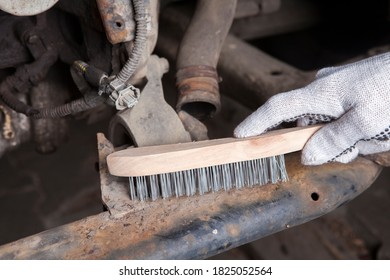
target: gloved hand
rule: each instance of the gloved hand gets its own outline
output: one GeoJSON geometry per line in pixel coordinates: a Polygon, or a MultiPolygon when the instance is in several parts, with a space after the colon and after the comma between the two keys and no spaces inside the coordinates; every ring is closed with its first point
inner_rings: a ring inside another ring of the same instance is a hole
{"type": "Polygon", "coordinates": [[[338,67],[324,68],[317,73],[316,78],[312,83],[303,88],[275,95],[235,128],[234,135],[241,138],[258,135],[274,128],[284,122],[291,122],[297,120],[300,126],[323,122],[329,122],[309,139],[302,152],[302,163],[308,165],[317,165],[333,161],[346,163],[351,161],[361,154],[371,154],[390,150],[390,53],[385,53],[354,63],[338,67]]]}

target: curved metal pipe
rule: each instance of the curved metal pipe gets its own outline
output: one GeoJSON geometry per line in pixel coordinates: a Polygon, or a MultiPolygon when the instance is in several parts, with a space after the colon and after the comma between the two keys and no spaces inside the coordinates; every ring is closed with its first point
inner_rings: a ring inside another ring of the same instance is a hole
{"type": "Polygon", "coordinates": [[[219,111],[221,106],[218,85],[219,79],[216,68],[223,43],[227,35],[233,20],[235,12],[237,0],[198,0],[195,12],[183,38],[178,52],[177,63],[177,84],[179,92],[179,96],[177,104],[177,111],[183,110],[200,119],[207,117],[211,117],[219,111]]]}

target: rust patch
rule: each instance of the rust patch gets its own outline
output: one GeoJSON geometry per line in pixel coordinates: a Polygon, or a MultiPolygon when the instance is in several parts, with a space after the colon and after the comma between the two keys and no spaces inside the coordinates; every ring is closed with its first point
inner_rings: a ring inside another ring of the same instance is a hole
{"type": "Polygon", "coordinates": [[[234,237],[238,237],[240,234],[240,227],[238,225],[232,224],[227,224],[226,227],[227,232],[229,236],[234,237]]]}
{"type": "Polygon", "coordinates": [[[219,78],[215,68],[210,66],[202,65],[195,66],[192,66],[179,69],[176,75],[177,82],[176,83],[179,93],[178,101],[176,108],[178,112],[182,110],[187,111],[192,115],[200,119],[208,116],[212,116],[219,112],[221,106],[220,102],[219,85],[219,78]],[[200,102],[201,103],[213,105],[211,106],[205,106],[199,107],[200,102]],[[188,108],[189,105],[193,108],[188,108]]]}
{"type": "Polygon", "coordinates": [[[113,44],[131,41],[134,39],[135,27],[135,22],[133,18],[133,12],[131,4],[131,1],[125,0],[96,0],[97,4],[106,33],[108,40],[113,44]]]}

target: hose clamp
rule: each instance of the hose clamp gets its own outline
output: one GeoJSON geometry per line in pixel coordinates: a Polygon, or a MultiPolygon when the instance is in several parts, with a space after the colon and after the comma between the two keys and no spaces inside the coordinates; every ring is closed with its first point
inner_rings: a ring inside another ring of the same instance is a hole
{"type": "Polygon", "coordinates": [[[131,108],[137,104],[140,94],[140,90],[132,85],[130,84],[126,84],[122,82],[118,79],[113,79],[109,84],[109,98],[113,101],[114,101],[116,109],[119,110],[123,110],[127,108],[131,108]]]}

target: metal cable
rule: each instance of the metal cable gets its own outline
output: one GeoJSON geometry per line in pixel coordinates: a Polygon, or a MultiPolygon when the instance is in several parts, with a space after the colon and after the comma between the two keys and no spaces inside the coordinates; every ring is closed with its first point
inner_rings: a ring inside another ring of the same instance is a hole
{"type": "Polygon", "coordinates": [[[100,99],[98,95],[97,98],[93,98],[87,101],[85,97],[77,99],[65,104],[50,108],[39,109],[39,113],[31,116],[35,119],[50,118],[59,118],[63,117],[77,113],[82,112],[95,107],[105,102],[105,98],[101,98],[100,99]]]}

